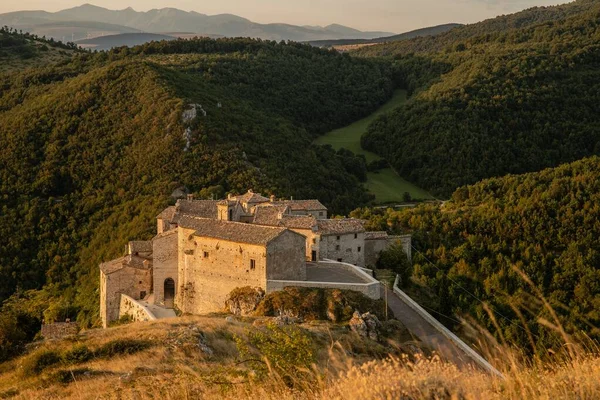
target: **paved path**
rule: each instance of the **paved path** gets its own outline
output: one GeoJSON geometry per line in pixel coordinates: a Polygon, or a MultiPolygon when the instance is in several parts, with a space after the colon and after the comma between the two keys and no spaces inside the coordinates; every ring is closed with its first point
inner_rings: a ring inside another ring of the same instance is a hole
{"type": "Polygon", "coordinates": [[[138,302],[142,305],[154,315],[157,319],[172,318],[176,317],[175,311],[173,309],[169,309],[146,302],[146,301],[141,300],[138,302]]]}
{"type": "Polygon", "coordinates": [[[336,268],[335,265],[322,267],[308,262],[306,267],[307,275],[307,281],[316,282],[325,282],[348,283],[356,283],[361,284],[368,283],[357,275],[343,268],[336,268]]]}
{"type": "MultiPolygon", "coordinates": [[[[444,336],[433,326],[405,303],[391,290],[387,289],[388,306],[393,312],[396,318],[403,323],[406,328],[418,339],[430,348],[436,351],[443,358],[454,363],[460,367],[474,364],[469,356],[468,356],[451,341],[444,336]]],[[[385,295],[386,288],[382,285],[381,293],[385,295]]]]}

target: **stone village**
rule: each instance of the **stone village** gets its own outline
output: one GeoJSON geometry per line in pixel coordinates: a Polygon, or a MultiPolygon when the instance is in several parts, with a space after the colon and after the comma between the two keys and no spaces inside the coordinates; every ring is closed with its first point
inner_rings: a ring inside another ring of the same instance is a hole
{"type": "Polygon", "coordinates": [[[328,209],[318,200],[282,200],[270,195],[270,199],[250,190],[245,194],[222,200],[196,200],[191,196],[177,201],[176,205],[167,208],[157,216],[157,235],[150,241],[130,241],[124,256],[100,265],[100,313],[104,327],[127,314],[135,320],[148,320],[175,315],[174,308],[185,314],[200,314],[222,311],[229,292],[240,287],[260,288],[268,293],[290,286],[347,289],[361,292],[372,298],[381,298],[381,285],[372,276],[372,269],[380,253],[392,243],[401,242],[406,253],[410,258],[411,236],[393,237],[384,232],[366,232],[361,219],[328,219],[328,209]]]}

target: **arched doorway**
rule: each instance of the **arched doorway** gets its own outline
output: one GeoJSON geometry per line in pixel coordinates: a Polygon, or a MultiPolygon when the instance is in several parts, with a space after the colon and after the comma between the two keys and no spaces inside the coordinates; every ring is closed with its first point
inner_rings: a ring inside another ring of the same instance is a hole
{"type": "Polygon", "coordinates": [[[167,278],[164,282],[164,301],[165,307],[169,308],[173,308],[174,306],[175,290],[175,284],[173,279],[169,278],[167,278]]]}

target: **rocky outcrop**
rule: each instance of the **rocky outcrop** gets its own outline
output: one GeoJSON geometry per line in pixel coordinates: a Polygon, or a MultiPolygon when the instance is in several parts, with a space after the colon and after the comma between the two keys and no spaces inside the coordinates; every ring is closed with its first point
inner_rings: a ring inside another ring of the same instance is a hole
{"type": "Polygon", "coordinates": [[[375,341],[379,341],[379,336],[382,325],[378,318],[374,315],[368,312],[361,315],[360,311],[355,311],[352,318],[349,322],[350,329],[357,334],[362,337],[368,338],[375,341]]]}
{"type": "Polygon", "coordinates": [[[230,293],[225,303],[226,311],[227,311],[235,315],[246,316],[253,314],[259,304],[265,296],[265,293],[263,289],[259,288],[243,287],[245,288],[237,288],[230,293]]]}

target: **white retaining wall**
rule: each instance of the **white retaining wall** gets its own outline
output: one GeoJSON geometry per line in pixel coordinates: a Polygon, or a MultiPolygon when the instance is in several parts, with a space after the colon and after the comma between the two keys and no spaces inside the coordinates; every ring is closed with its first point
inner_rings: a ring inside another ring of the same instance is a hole
{"type": "Polygon", "coordinates": [[[399,280],[399,276],[397,276],[393,288],[395,294],[408,306],[416,312],[444,336],[453,343],[467,355],[470,359],[487,372],[500,377],[504,377],[499,371],[480,355],[438,321],[398,287],[399,280]]]}
{"type": "Polygon", "coordinates": [[[121,293],[121,299],[119,313],[119,319],[123,316],[127,315],[132,317],[133,321],[152,321],[157,319],[152,312],[143,305],[131,297],[121,293]]]}

